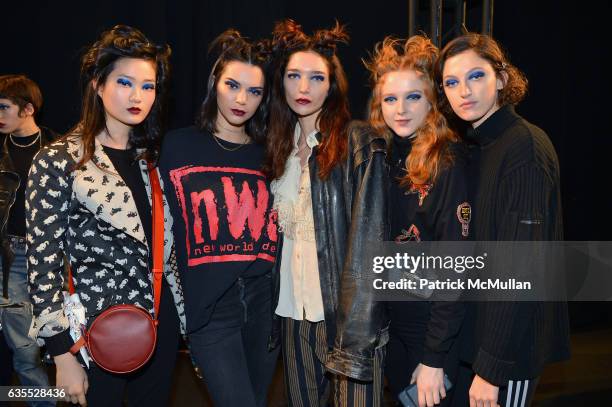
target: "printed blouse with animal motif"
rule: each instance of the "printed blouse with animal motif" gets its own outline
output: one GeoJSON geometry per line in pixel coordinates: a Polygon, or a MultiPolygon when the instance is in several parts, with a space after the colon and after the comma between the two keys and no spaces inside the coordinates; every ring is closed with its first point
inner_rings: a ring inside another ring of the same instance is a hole
{"type": "MultiPolygon", "coordinates": [[[[30,291],[35,319],[30,332],[30,337],[48,338],[66,330],[69,325],[63,311],[64,255],[71,265],[74,285],[86,310],[88,322],[111,305],[120,304],[139,305],[153,314],[153,298],[149,264],[149,245],[131,191],[117,172],[111,161],[97,141],[92,159],[80,168],[73,171],[82,154],[82,142],[79,136],[73,135],[55,142],[41,150],[35,157],[31,168],[26,191],[27,256],[30,291]]],[[[164,196],[164,275],[172,292],[183,332],[185,323],[182,294],[173,247],[172,226],[173,222],[164,196]]],[[[146,161],[138,160],[149,201],[151,201],[151,190],[146,161]]]]}

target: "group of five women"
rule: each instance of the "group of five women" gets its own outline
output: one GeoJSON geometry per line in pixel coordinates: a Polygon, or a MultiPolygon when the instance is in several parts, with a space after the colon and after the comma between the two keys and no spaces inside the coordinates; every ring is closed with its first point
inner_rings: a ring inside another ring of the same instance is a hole
{"type": "Polygon", "coordinates": [[[535,385],[514,396],[512,381],[537,378],[544,363],[565,357],[566,339],[551,339],[546,312],[564,313],[538,305],[536,313],[521,305],[468,309],[458,302],[378,302],[367,285],[369,269],[360,256],[370,241],[434,240],[552,238],[542,225],[561,213],[549,214],[551,200],[558,205],[558,173],[554,151],[545,134],[515,114],[513,107],[525,94],[525,79],[507,60],[493,39],[472,33],[449,42],[442,53],[424,36],[403,40],[388,38],[378,44],[366,64],[373,78],[369,122],[351,121],[348,104],[348,82],[335,49],[349,38],[341,25],[309,35],[290,19],[276,25],[271,39],[253,43],[232,29],[222,33],[210,47],[217,58],[208,79],[207,93],[194,126],[162,135],[160,122],[167,83],[170,48],[153,44],[137,29],[119,25],[101,35],[82,58],[83,99],[81,120],[66,136],[44,148],[34,160],[26,192],[29,282],[35,317],[31,335],[44,340],[57,365],[57,385],[67,386],[69,402],[93,405],[120,405],[125,396],[130,405],[164,405],[168,402],[179,334],[186,334],[193,361],[201,372],[216,406],[263,406],[281,348],[289,405],[380,406],[383,402],[383,372],[394,396],[413,381],[417,384],[419,406],[450,403],[443,374],[459,381],[461,358],[468,378],[463,396],[458,385],[453,405],[486,405],[528,403],[535,385]],[[88,323],[111,304],[132,303],[153,312],[150,272],[152,215],[148,164],[157,165],[165,195],[164,275],[156,352],[147,365],[129,376],[110,373],[92,363],[87,370],[69,350],[72,346],[62,296],[64,260],[70,264],[74,286],[86,309],[88,323]],[[473,127],[476,159],[448,124],[446,117],[458,117],[473,127]],[[534,203],[530,196],[506,195],[524,180],[546,197],[534,203]],[[491,340],[487,317],[518,337],[491,340]],[[494,173],[471,179],[470,170],[481,166],[494,173]],[[503,167],[509,153],[518,157],[511,174],[503,167]],[[460,339],[469,342],[470,354],[465,359],[460,339]],[[527,348],[539,354],[524,358],[519,352],[527,348]],[[459,212],[474,214],[474,227],[459,212]],[[501,211],[517,215],[508,220],[501,211]]]}

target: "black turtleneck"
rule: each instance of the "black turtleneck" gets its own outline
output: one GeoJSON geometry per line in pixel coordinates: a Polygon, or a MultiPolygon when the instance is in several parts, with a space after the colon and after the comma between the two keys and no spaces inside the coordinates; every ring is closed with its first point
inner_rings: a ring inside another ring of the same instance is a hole
{"type": "Polygon", "coordinates": [[[466,137],[475,143],[476,147],[471,161],[474,174],[470,179],[474,197],[474,238],[481,241],[518,240],[562,240],[562,226],[558,160],[553,146],[548,137],[542,130],[521,118],[515,111],[513,106],[507,105],[502,107],[477,128],[468,130],[466,137]]]}
{"type": "MultiPolygon", "coordinates": [[[[556,153],[546,133],[518,115],[512,106],[506,105],[499,109],[477,128],[468,130],[466,138],[474,143],[470,163],[470,190],[473,194],[473,223],[474,239],[481,241],[509,241],[562,240],[562,226],[559,169],[556,153]]],[[[495,385],[506,385],[508,380],[534,378],[539,375],[545,363],[562,360],[569,356],[567,309],[564,304],[531,302],[489,302],[470,305],[462,331],[463,358],[473,363],[474,372],[495,385]]]]}

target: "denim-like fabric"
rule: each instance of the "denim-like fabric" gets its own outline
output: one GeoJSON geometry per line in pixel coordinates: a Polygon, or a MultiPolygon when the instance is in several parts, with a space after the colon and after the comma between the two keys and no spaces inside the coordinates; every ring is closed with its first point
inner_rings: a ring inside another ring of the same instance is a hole
{"type": "MultiPolygon", "coordinates": [[[[0,321],[6,342],[13,354],[13,366],[22,386],[49,386],[48,376],[41,362],[40,349],[34,340],[28,337],[28,333],[32,318],[32,307],[27,288],[27,270],[25,252],[25,244],[12,245],[15,256],[10,273],[8,290],[9,298],[0,297],[0,321]]],[[[29,406],[55,406],[54,402],[46,401],[44,402],[29,402],[29,406]]],[[[0,261],[0,287],[2,283],[2,266],[0,261]]]]}
{"type": "Polygon", "coordinates": [[[267,393],[277,363],[279,348],[269,352],[267,346],[272,327],[271,273],[263,276],[243,279],[239,278],[236,282],[218,301],[208,324],[189,335],[190,348],[193,359],[202,372],[210,394],[216,406],[262,407],[267,405],[267,393]]]}

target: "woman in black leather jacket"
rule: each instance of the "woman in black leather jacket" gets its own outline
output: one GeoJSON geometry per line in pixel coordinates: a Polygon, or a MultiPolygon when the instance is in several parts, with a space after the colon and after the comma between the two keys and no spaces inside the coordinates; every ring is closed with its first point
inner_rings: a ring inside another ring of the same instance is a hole
{"type": "MultiPolygon", "coordinates": [[[[373,84],[373,95],[370,106],[370,123],[378,133],[391,140],[391,171],[389,205],[391,224],[391,238],[400,244],[410,241],[449,241],[466,239],[469,234],[469,223],[458,214],[472,211],[467,199],[467,188],[465,172],[466,154],[456,135],[448,128],[446,120],[436,106],[437,91],[433,79],[433,66],[439,51],[428,38],[416,35],[405,41],[388,37],[376,46],[371,60],[368,64],[373,84]]],[[[453,382],[458,363],[454,345],[463,317],[463,305],[457,302],[423,301],[392,302],[387,303],[391,323],[385,370],[394,397],[405,387],[416,381],[419,406],[447,405],[443,376],[447,373],[453,382]]]]}
{"type": "Polygon", "coordinates": [[[272,188],[284,243],[276,261],[280,272],[280,290],[275,313],[282,317],[283,356],[289,405],[325,406],[330,385],[334,405],[377,406],[382,402],[382,349],[386,341],[384,309],[372,301],[370,291],[358,289],[363,268],[361,258],[351,253],[361,253],[367,239],[381,241],[386,235],[385,224],[378,221],[387,217],[384,188],[387,171],[385,140],[375,135],[367,125],[349,122],[346,78],[335,52],[336,45],[347,41],[348,37],[338,23],[332,30],[320,30],[309,36],[302,32],[300,27],[291,20],[277,24],[274,33],[274,44],[277,54],[274,73],[267,155],[265,170],[273,181],[272,188]],[[351,301],[357,300],[370,304],[365,313],[355,312],[351,301]]]}

